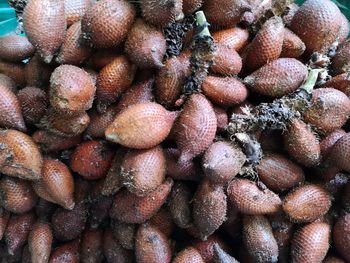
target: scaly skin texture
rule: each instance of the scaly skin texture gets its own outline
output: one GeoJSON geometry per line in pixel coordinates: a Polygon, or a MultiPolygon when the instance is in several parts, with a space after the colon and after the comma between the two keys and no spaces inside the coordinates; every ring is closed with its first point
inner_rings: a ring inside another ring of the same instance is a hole
{"type": "Polygon", "coordinates": [[[344,259],[348,261],[350,260],[350,257],[348,252],[350,247],[350,213],[347,214],[343,216],[344,217],[339,218],[334,227],[333,234],[333,236],[334,244],[337,250],[344,259]]]}
{"type": "Polygon", "coordinates": [[[204,261],[200,254],[195,248],[191,247],[187,247],[187,248],[179,252],[175,258],[174,257],[173,263],[184,263],[188,262],[197,263],[204,263],[204,261]]]}
{"type": "Polygon", "coordinates": [[[27,37],[16,35],[12,35],[14,36],[9,36],[1,37],[0,40],[0,58],[10,61],[15,62],[19,62],[33,55],[35,50],[34,46],[28,41],[27,37]]]}
{"type": "Polygon", "coordinates": [[[65,14],[68,27],[69,26],[80,20],[86,12],[91,6],[93,2],[94,1],[88,0],[64,0],[65,14]]]}
{"type": "Polygon", "coordinates": [[[305,44],[302,41],[299,37],[290,30],[286,28],[284,30],[284,38],[282,47],[282,51],[280,57],[284,57],[297,58],[301,56],[304,52],[306,48],[305,44]]]}
{"type": "Polygon", "coordinates": [[[48,262],[50,255],[51,251],[51,247],[53,240],[53,234],[49,224],[45,223],[37,222],[32,228],[28,238],[29,248],[30,253],[32,262],[34,262],[43,263],[48,262]]]}

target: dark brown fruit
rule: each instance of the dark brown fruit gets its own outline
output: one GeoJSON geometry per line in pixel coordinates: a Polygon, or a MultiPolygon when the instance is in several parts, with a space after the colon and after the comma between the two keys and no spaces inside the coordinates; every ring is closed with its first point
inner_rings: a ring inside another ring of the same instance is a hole
{"type": "Polygon", "coordinates": [[[228,125],[229,121],[229,117],[227,111],[226,113],[225,109],[215,106],[213,108],[216,115],[217,121],[217,130],[218,132],[222,132],[226,131],[226,129],[228,125]]]}
{"type": "Polygon", "coordinates": [[[110,63],[116,58],[121,55],[121,50],[120,50],[117,48],[111,48],[109,49],[99,49],[94,52],[93,53],[89,59],[89,63],[93,69],[98,70],[98,71],[110,63]]]}
{"type": "Polygon", "coordinates": [[[347,213],[350,213],[350,183],[348,183],[345,187],[343,194],[342,201],[342,206],[347,213]]]}
{"type": "Polygon", "coordinates": [[[214,143],[208,148],[203,157],[202,162],[202,166],[204,171],[204,175],[213,182],[223,184],[228,182],[232,180],[240,171],[242,167],[246,160],[244,153],[238,147],[227,142],[223,142],[219,141],[214,143]]]}
{"type": "Polygon", "coordinates": [[[343,216],[344,217],[339,218],[334,227],[333,234],[333,236],[334,244],[337,250],[347,262],[348,261],[350,260],[349,250],[350,248],[350,215],[349,213],[343,216]]]}
{"type": "Polygon", "coordinates": [[[48,223],[36,222],[38,223],[34,224],[29,235],[28,241],[30,254],[31,254],[31,258],[32,262],[43,263],[49,262],[48,261],[50,256],[52,243],[53,241],[53,234],[50,227],[48,223]]]}
{"type": "Polygon", "coordinates": [[[0,240],[2,240],[3,236],[9,220],[10,216],[10,212],[5,210],[4,208],[0,208],[0,240]]]}
{"type": "Polygon", "coordinates": [[[316,136],[306,124],[302,121],[297,119],[293,119],[290,123],[288,127],[288,131],[284,135],[284,145],[288,152],[291,157],[295,159],[299,163],[308,167],[317,165],[319,162],[321,157],[320,152],[320,145],[318,140],[316,136]]]}
{"type": "Polygon", "coordinates": [[[187,247],[187,248],[179,252],[176,256],[172,262],[175,263],[204,263],[204,261],[202,257],[199,252],[195,248],[191,247],[187,247]]]}
{"type": "Polygon", "coordinates": [[[90,118],[90,122],[89,125],[85,131],[85,134],[90,137],[95,138],[102,138],[104,137],[104,133],[106,129],[113,121],[115,117],[117,111],[115,106],[113,105],[109,106],[103,114],[98,113],[96,110],[93,110],[90,115],[89,113],[90,118]]]}
{"type": "Polygon", "coordinates": [[[314,126],[323,132],[328,133],[334,130],[342,127],[346,122],[350,115],[350,99],[342,92],[332,88],[320,88],[313,91],[312,103],[311,107],[306,110],[304,114],[304,119],[310,124],[314,126]]]}
{"type": "Polygon", "coordinates": [[[17,97],[21,105],[22,112],[24,119],[27,124],[34,124],[38,123],[45,113],[47,109],[48,105],[48,99],[47,95],[45,91],[39,88],[33,87],[27,87],[22,89],[17,93],[17,97]]]}
{"type": "Polygon", "coordinates": [[[326,257],[324,261],[321,262],[325,263],[346,263],[345,261],[337,257],[331,256],[327,256],[329,257],[326,257]]]}
{"type": "Polygon", "coordinates": [[[26,131],[26,128],[21,108],[21,104],[20,102],[14,93],[6,87],[1,85],[0,86],[0,124],[1,128],[5,128],[10,129],[10,128],[15,129],[22,131],[26,131]]]}
{"type": "Polygon", "coordinates": [[[92,229],[97,229],[99,226],[104,224],[109,215],[109,211],[113,201],[113,197],[111,196],[106,196],[102,195],[104,180],[100,180],[95,184],[89,197],[91,206],[90,205],[89,216],[89,224],[92,229]]]}
{"type": "Polygon", "coordinates": [[[339,47],[337,54],[333,59],[332,62],[332,67],[334,70],[336,74],[348,73],[347,72],[350,67],[350,40],[346,40],[344,44],[339,47]]]}
{"type": "Polygon", "coordinates": [[[334,77],[330,80],[325,83],[322,87],[326,87],[333,88],[339,90],[344,93],[348,96],[350,95],[350,75],[347,73],[343,73],[334,77]]]}
{"type": "Polygon", "coordinates": [[[341,24],[340,31],[338,37],[339,44],[341,44],[345,42],[349,34],[349,22],[346,16],[342,13],[341,14],[341,24]]]}
{"type": "Polygon", "coordinates": [[[295,189],[286,196],[283,202],[283,209],[292,221],[299,222],[311,222],[321,217],[327,213],[331,206],[331,197],[329,193],[322,187],[317,185],[310,185],[312,184],[299,187],[295,189]]]}
{"type": "Polygon", "coordinates": [[[82,29],[85,39],[86,37],[95,48],[105,48],[114,47],[123,42],[134,21],[135,15],[135,10],[132,4],[125,0],[103,0],[94,3],[86,12],[82,19],[82,29]]]}
{"type": "Polygon", "coordinates": [[[52,251],[50,258],[49,263],[79,263],[80,261],[79,248],[79,239],[78,239],[71,242],[62,244],[52,251]]]}
{"type": "Polygon", "coordinates": [[[247,45],[248,43],[249,34],[247,29],[243,29],[238,27],[234,27],[234,28],[227,29],[218,31],[213,33],[212,35],[215,41],[216,42],[225,46],[230,49],[235,49],[233,50],[239,51],[247,45]]]}
{"type": "Polygon", "coordinates": [[[171,179],[167,179],[166,181],[155,190],[146,196],[144,197],[139,197],[125,190],[123,190],[116,194],[112,207],[110,211],[110,216],[117,219],[122,222],[129,223],[142,223],[151,218],[160,208],[164,204],[169,193],[170,193],[173,182],[171,179]]]}
{"type": "Polygon", "coordinates": [[[169,208],[172,218],[172,219],[177,226],[185,229],[191,227],[192,222],[191,207],[191,202],[193,195],[189,187],[184,183],[180,182],[176,182],[173,187],[171,193],[169,201],[169,208]]]}
{"type": "Polygon", "coordinates": [[[137,232],[135,246],[136,261],[139,263],[170,263],[171,259],[171,248],[166,236],[160,231],[156,228],[152,226],[147,224],[142,224],[139,228],[137,232]]]}
{"type": "Polygon", "coordinates": [[[292,262],[299,263],[303,263],[322,262],[326,255],[329,248],[330,233],[331,231],[330,225],[328,223],[316,221],[316,222],[303,226],[294,236],[292,240],[291,247],[291,258],[292,262]]]}
{"type": "Polygon", "coordinates": [[[0,72],[0,86],[3,86],[7,88],[15,94],[17,93],[17,85],[11,78],[4,74],[1,74],[0,72]]]}
{"type": "Polygon", "coordinates": [[[104,232],[103,241],[103,253],[108,263],[112,263],[116,262],[121,263],[132,263],[133,261],[133,251],[125,249],[113,238],[112,232],[108,229],[107,228],[104,232]]]}
{"type": "Polygon", "coordinates": [[[299,57],[303,54],[306,48],[305,44],[303,43],[301,39],[290,30],[286,28],[284,30],[284,38],[282,47],[282,51],[280,57],[298,58],[299,57]]]}
{"type": "Polygon", "coordinates": [[[214,55],[213,64],[211,67],[211,69],[213,72],[221,75],[228,76],[236,75],[241,71],[242,67],[242,59],[235,49],[227,47],[226,45],[220,43],[216,43],[216,50],[214,55]]]}
{"type": "Polygon", "coordinates": [[[138,225],[134,224],[128,224],[120,222],[114,219],[111,223],[111,229],[114,238],[119,245],[125,249],[132,250],[134,250],[136,232],[138,225]]]}
{"type": "Polygon", "coordinates": [[[46,89],[49,84],[51,74],[53,70],[52,66],[44,63],[41,59],[39,54],[35,53],[34,55],[26,65],[25,64],[24,71],[24,76],[27,83],[27,86],[31,86],[35,87],[44,88],[46,89]]]}
{"type": "Polygon", "coordinates": [[[253,216],[245,215],[243,218],[243,241],[250,255],[255,262],[269,262],[274,263],[278,262],[278,246],[273,234],[271,226],[267,218],[263,216],[253,216]]]}
{"type": "Polygon", "coordinates": [[[204,1],[205,0],[183,0],[183,11],[187,16],[187,14],[191,14],[195,11],[199,9],[202,5],[204,1]]]}
{"type": "Polygon", "coordinates": [[[341,13],[338,7],[334,3],[329,0],[308,0],[300,7],[294,16],[290,26],[292,31],[300,37],[305,44],[309,55],[313,52],[327,52],[332,44],[336,39],[340,31],[341,25],[341,13]]]}
{"type": "Polygon", "coordinates": [[[288,159],[284,156],[280,154],[268,154],[263,157],[257,169],[258,174],[261,181],[270,189],[274,191],[282,191],[287,190],[296,186],[301,183],[305,180],[304,173],[301,167],[297,165],[288,159]]]}
{"type": "Polygon", "coordinates": [[[229,185],[227,191],[228,197],[232,204],[237,207],[240,212],[247,214],[254,215],[258,215],[274,213],[281,209],[281,199],[276,194],[271,191],[267,189],[263,190],[259,189],[257,185],[253,182],[246,179],[234,179],[229,185]]]}
{"type": "Polygon", "coordinates": [[[251,43],[247,54],[245,66],[251,70],[255,70],[261,67],[269,62],[278,59],[282,51],[282,47],[284,38],[284,27],[282,19],[279,17],[273,17],[264,24],[251,43]]]}
{"type": "Polygon", "coordinates": [[[23,25],[29,40],[38,51],[41,57],[46,63],[50,63],[55,53],[59,48],[63,42],[66,34],[66,25],[64,5],[63,1],[47,0],[30,0],[26,6],[23,15],[23,25]]]}
{"type": "Polygon", "coordinates": [[[110,146],[104,142],[100,141],[86,141],[81,144],[76,148],[71,157],[71,161],[70,166],[72,170],[80,174],[84,179],[91,180],[101,179],[101,178],[105,177],[111,165],[114,156],[114,152],[110,146]]]}
{"type": "Polygon", "coordinates": [[[0,73],[7,75],[9,77],[14,80],[17,85],[24,85],[26,82],[24,68],[24,64],[20,63],[18,63],[8,62],[0,59],[0,73]]]}
{"type": "Polygon", "coordinates": [[[222,249],[226,252],[228,252],[229,248],[227,244],[215,234],[213,234],[205,241],[199,240],[195,240],[193,243],[193,247],[198,250],[198,251],[201,255],[204,261],[204,262],[208,263],[213,262],[215,256],[215,252],[214,245],[219,244],[222,249]]]}
{"type": "Polygon", "coordinates": [[[80,136],[68,137],[62,137],[46,131],[42,130],[37,130],[32,136],[33,141],[37,144],[42,151],[47,152],[59,152],[57,151],[67,150],[75,146],[80,143],[81,139],[81,137],[80,136]]]}
{"type": "Polygon", "coordinates": [[[350,151],[350,134],[348,133],[344,135],[335,143],[330,154],[330,158],[336,166],[345,171],[350,171],[350,165],[349,161],[350,151]]]}
{"type": "Polygon", "coordinates": [[[307,67],[297,60],[293,58],[282,58],[271,62],[254,72],[243,80],[253,91],[267,96],[274,97],[280,97],[288,94],[296,90],[303,82],[306,78],[308,74],[307,67]]]}
{"type": "Polygon", "coordinates": [[[155,227],[159,229],[163,234],[169,238],[170,238],[175,228],[175,225],[173,221],[170,213],[167,208],[164,207],[159,210],[148,222],[150,225],[155,227]]]}
{"type": "Polygon", "coordinates": [[[173,125],[174,121],[177,116],[177,112],[170,112],[160,105],[156,103],[147,102],[149,103],[141,103],[133,105],[118,114],[112,124],[106,129],[105,133],[107,140],[120,144],[126,147],[138,149],[149,149],[161,143],[168,135],[173,125]]]}
{"type": "Polygon", "coordinates": [[[143,20],[137,19],[130,31],[127,38],[125,45],[125,51],[132,62],[136,65],[141,68],[161,68],[163,65],[162,61],[165,54],[166,48],[166,41],[164,36],[162,32],[151,26],[146,24],[143,20]]]}
{"type": "Polygon", "coordinates": [[[185,104],[182,112],[181,113],[174,126],[174,130],[175,140],[179,149],[180,149],[181,153],[179,160],[180,163],[187,162],[205,151],[211,144],[215,136],[217,128],[217,122],[215,113],[211,104],[203,95],[193,93],[185,104]]]}
{"type": "Polygon", "coordinates": [[[93,2],[94,1],[88,0],[64,0],[65,14],[66,19],[67,23],[68,26],[80,20],[86,12],[90,7],[93,2]]]}
{"type": "Polygon", "coordinates": [[[102,230],[98,230],[88,229],[90,230],[85,230],[82,236],[81,246],[80,251],[81,261],[83,262],[100,263],[103,261],[103,232],[102,230]]]}
{"type": "Polygon", "coordinates": [[[335,130],[326,137],[322,139],[320,143],[321,153],[323,159],[326,160],[327,158],[328,157],[337,141],[343,137],[346,133],[345,131],[341,129],[336,129],[338,130],[335,130]]]}
{"type": "Polygon", "coordinates": [[[166,168],[166,161],[165,156],[161,147],[158,146],[147,150],[130,150],[124,157],[124,159],[121,165],[121,175],[124,186],[132,193],[138,196],[145,196],[154,190],[160,185],[161,185],[165,178],[166,168]]]}
{"type": "Polygon", "coordinates": [[[3,59],[14,62],[19,62],[33,55],[35,50],[34,46],[28,41],[27,37],[16,35],[8,35],[10,36],[1,37],[0,40],[0,58],[3,59]]]}
{"type": "Polygon", "coordinates": [[[220,247],[218,244],[215,244],[214,247],[214,263],[239,263],[236,259],[231,256],[222,249],[220,247]]]}

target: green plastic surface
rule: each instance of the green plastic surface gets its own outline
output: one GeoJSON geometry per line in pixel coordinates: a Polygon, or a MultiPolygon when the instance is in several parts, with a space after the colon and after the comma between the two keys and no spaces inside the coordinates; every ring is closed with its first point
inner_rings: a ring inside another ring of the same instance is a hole
{"type": "Polygon", "coordinates": [[[14,9],[9,6],[6,0],[0,0],[0,36],[4,36],[13,31],[17,28],[18,24],[16,17],[16,14],[14,9]]]}

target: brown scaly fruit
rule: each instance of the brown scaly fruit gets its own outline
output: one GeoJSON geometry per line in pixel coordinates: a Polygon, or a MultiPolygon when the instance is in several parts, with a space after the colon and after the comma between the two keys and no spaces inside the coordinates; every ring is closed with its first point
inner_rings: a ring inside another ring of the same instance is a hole
{"type": "Polygon", "coordinates": [[[282,50],[280,57],[284,57],[297,58],[301,56],[304,52],[306,48],[305,44],[302,41],[299,37],[290,30],[286,28],[284,30],[284,37],[283,41],[282,50]]]}
{"type": "Polygon", "coordinates": [[[31,258],[32,262],[36,262],[41,263],[48,262],[51,252],[51,248],[53,240],[53,234],[51,229],[48,223],[40,222],[36,222],[33,226],[29,235],[28,239],[29,249],[31,256],[31,258]]]}
{"type": "Polygon", "coordinates": [[[19,62],[33,55],[35,50],[34,46],[28,41],[27,37],[23,36],[15,35],[8,35],[10,36],[1,37],[0,40],[0,58],[10,61],[15,62],[19,62]]]}
{"type": "Polygon", "coordinates": [[[86,12],[91,6],[93,2],[94,1],[88,0],[64,0],[65,14],[65,15],[68,27],[69,26],[80,20],[86,12]]]}

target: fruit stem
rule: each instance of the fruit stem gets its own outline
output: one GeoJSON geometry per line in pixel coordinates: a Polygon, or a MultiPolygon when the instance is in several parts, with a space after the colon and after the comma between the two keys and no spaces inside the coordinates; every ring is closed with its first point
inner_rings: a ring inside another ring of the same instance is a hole
{"type": "Polygon", "coordinates": [[[197,35],[202,37],[205,36],[211,36],[210,32],[208,26],[209,28],[209,23],[208,23],[204,13],[203,11],[199,11],[195,13],[196,19],[197,33],[197,35]]]}
{"type": "Polygon", "coordinates": [[[311,94],[317,81],[319,74],[324,70],[322,69],[311,69],[309,72],[308,76],[306,80],[302,86],[300,88],[301,90],[305,90],[307,93],[311,94]]]}

